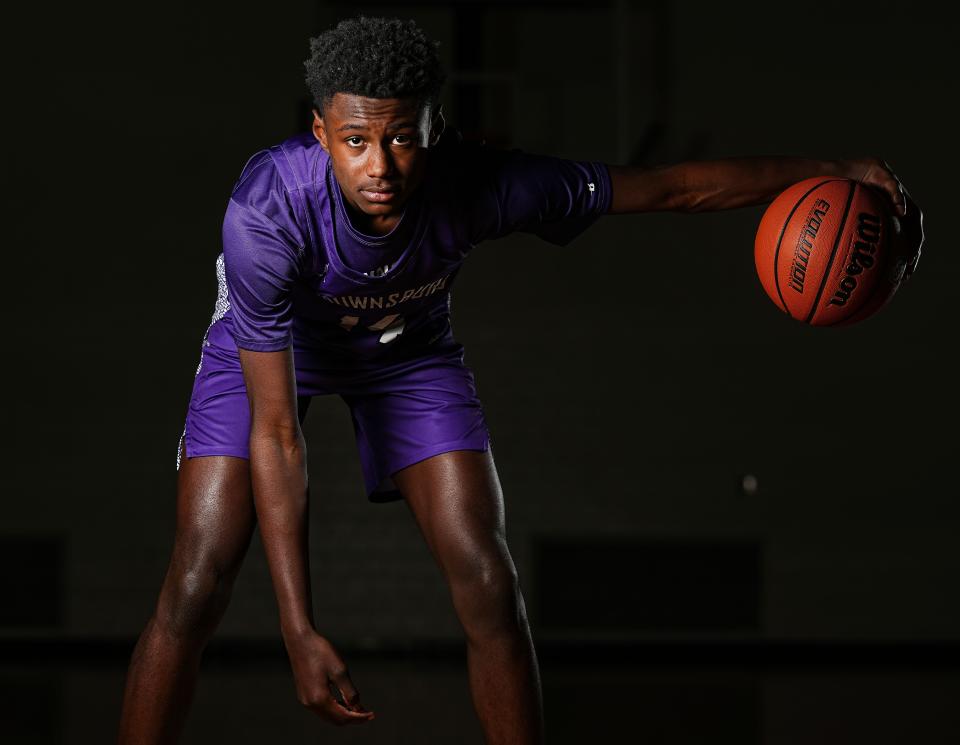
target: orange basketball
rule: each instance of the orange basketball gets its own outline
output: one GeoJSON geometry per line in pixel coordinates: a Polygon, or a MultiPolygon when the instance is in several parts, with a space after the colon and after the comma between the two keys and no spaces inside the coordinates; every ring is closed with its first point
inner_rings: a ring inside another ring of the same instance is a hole
{"type": "Polygon", "coordinates": [[[905,263],[892,249],[895,216],[882,192],[849,179],[833,177],[817,177],[798,182],[784,191],[766,208],[755,237],[755,263],[762,286],[776,305],[793,318],[814,326],[850,324],[871,316],[892,298],[902,279],[905,263]]]}

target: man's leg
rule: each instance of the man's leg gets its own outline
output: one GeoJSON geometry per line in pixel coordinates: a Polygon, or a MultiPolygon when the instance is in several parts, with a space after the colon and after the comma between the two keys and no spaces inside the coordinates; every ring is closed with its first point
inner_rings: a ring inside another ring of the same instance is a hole
{"type": "Polygon", "coordinates": [[[448,583],[456,611],[467,640],[469,679],[473,701],[489,745],[540,745],[543,741],[542,698],[538,667],[516,569],[506,543],[504,505],[497,472],[490,452],[459,450],[432,457],[397,472],[394,477],[448,583]]]}
{"type": "Polygon", "coordinates": [[[250,542],[256,521],[247,459],[225,456],[186,457],[183,452],[178,477],[175,538],[172,555],[155,610],[135,646],[126,681],[119,731],[119,745],[174,743],[180,735],[192,697],[203,649],[218,624],[228,604],[232,586],[250,542]]]}

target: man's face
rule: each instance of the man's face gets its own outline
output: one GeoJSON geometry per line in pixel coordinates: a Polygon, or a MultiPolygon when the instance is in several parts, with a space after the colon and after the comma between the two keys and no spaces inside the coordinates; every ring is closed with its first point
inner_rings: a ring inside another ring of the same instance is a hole
{"type": "Polygon", "coordinates": [[[438,111],[435,118],[428,104],[419,108],[416,100],[407,98],[378,99],[338,92],[326,106],[323,117],[314,110],[313,133],[330,156],[333,171],[347,202],[366,218],[367,226],[374,232],[388,232],[400,217],[404,205],[424,177],[428,145],[436,142],[443,120],[438,111]],[[431,133],[431,121],[434,117],[436,125],[431,133]]]}

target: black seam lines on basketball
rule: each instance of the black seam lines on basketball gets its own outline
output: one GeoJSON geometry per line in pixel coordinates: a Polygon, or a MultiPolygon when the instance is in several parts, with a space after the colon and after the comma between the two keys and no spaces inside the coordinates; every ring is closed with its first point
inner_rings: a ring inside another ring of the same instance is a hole
{"type": "Polygon", "coordinates": [[[780,288],[779,277],[779,255],[782,242],[786,228],[789,224],[794,214],[809,194],[826,184],[835,181],[839,181],[844,179],[828,179],[811,187],[797,202],[783,222],[775,251],[774,264],[774,276],[776,289],[785,313],[794,317],[788,308],[780,288]]]}
{"type": "Polygon", "coordinates": [[[810,312],[805,323],[810,323],[817,310],[823,291],[828,280],[842,238],[852,202],[858,185],[856,182],[852,182],[841,222],[838,228],[837,234],[829,261],[820,284],[817,294],[810,312]]]}

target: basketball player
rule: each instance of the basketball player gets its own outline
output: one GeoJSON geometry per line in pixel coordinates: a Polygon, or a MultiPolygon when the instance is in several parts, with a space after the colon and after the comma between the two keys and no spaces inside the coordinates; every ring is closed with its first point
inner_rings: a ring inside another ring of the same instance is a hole
{"type": "Polygon", "coordinates": [[[178,453],[177,525],[172,556],[155,610],[135,647],[126,682],[119,740],[123,745],[176,742],[190,704],[202,651],[221,619],[257,520],[279,606],[280,626],[300,702],[333,724],[366,723],[376,716],[362,704],[345,662],[314,622],[307,551],[307,459],[301,423],[312,396],[338,393],[350,407],[369,500],[405,500],[445,578],[466,640],[471,694],[487,743],[542,743],[543,725],[539,673],[516,569],[504,535],[504,503],[478,393],[449,323],[449,291],[464,260],[477,243],[516,231],[530,231],[562,247],[604,214],[666,210],[685,212],[728,209],[766,202],[798,180],[817,175],[844,175],[885,191],[906,226],[901,251],[917,256],[922,236],[919,211],[885,163],[877,158],[843,161],[759,157],[697,162],[647,169],[559,159],[465,143],[445,122],[438,101],[444,77],[435,45],[412,22],[362,17],[345,21],[312,40],[306,78],[316,105],[311,130],[252,156],[238,177],[226,210],[215,312],[204,341],[178,453]]]}

